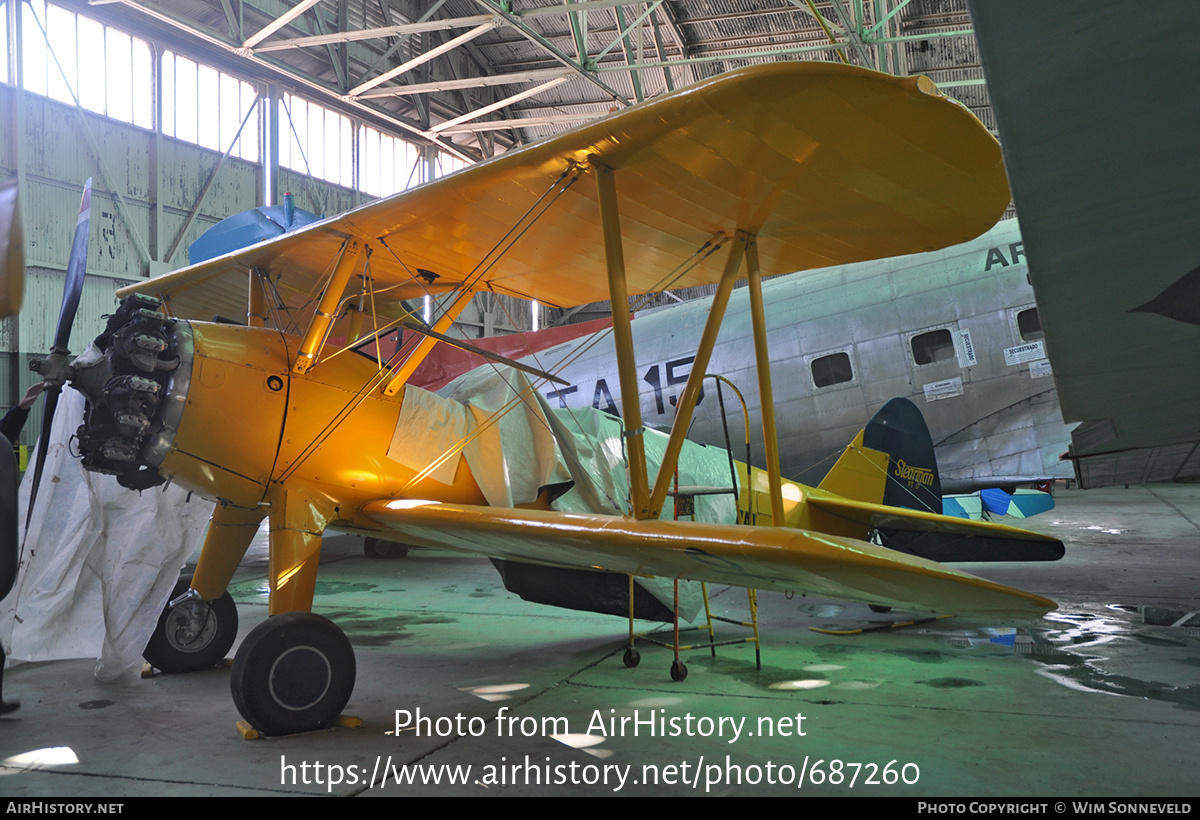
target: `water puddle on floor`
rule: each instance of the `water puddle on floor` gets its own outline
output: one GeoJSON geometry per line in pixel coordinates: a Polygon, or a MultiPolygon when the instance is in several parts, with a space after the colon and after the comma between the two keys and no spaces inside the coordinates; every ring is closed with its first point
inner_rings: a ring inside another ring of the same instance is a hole
{"type": "Polygon", "coordinates": [[[1038,674],[1063,686],[1077,691],[1164,701],[1192,711],[1200,711],[1200,685],[1195,685],[1194,659],[1200,646],[1200,622],[1188,613],[1124,605],[1050,612],[1037,627],[960,630],[947,637],[953,647],[989,647],[1002,652],[1006,649],[1024,656],[1036,665],[1038,674]]]}

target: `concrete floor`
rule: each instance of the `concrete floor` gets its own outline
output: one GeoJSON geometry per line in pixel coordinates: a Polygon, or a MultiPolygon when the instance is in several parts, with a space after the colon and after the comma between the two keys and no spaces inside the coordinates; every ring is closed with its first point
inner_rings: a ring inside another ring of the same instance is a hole
{"type": "MultiPolygon", "coordinates": [[[[763,669],[755,671],[753,650],[745,645],[684,653],[690,674],[682,684],[669,680],[670,651],[644,645],[638,669],[622,666],[624,621],[528,605],[506,592],[486,560],[428,551],[388,563],[365,559],[356,537],[327,539],[315,609],[343,626],[357,650],[358,684],[346,712],[362,718],[362,727],[247,742],[237,733],[226,668],[115,685],[95,683],[92,659],[23,665],[5,673],[5,696],[22,700],[22,709],[0,720],[0,795],[16,797],[242,795],[571,795],[780,794],[946,796],[1200,796],[1200,614],[1186,626],[1159,625],[1200,608],[1200,486],[1173,485],[1058,493],[1058,508],[1026,523],[1065,538],[1068,557],[1052,565],[976,565],[968,570],[1054,598],[1061,608],[1039,622],[983,623],[954,618],[903,630],[838,637],[811,632],[809,626],[861,626],[888,620],[858,605],[771,594],[760,595],[763,669]],[[428,720],[396,734],[397,709],[428,720]],[[437,774],[441,785],[419,785],[437,774]]],[[[233,584],[244,635],[266,615],[265,553],[258,551],[233,584]]],[[[744,618],[745,593],[716,589],[714,608],[744,618]]]]}

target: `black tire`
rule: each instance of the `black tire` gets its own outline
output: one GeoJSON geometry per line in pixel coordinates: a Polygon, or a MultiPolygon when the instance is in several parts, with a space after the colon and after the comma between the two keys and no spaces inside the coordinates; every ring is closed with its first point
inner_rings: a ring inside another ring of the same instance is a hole
{"type": "Polygon", "coordinates": [[[344,633],[329,619],[308,612],[291,612],[273,616],[250,632],[239,648],[233,663],[230,682],[233,700],[239,712],[253,727],[268,735],[283,735],[325,728],[336,720],[349,700],[355,684],[356,664],[353,650],[344,633]]]}
{"type": "Polygon", "coordinates": [[[884,613],[888,613],[892,611],[892,606],[882,605],[868,604],[869,608],[871,612],[883,614],[884,613]]]}
{"type": "Polygon", "coordinates": [[[633,668],[637,667],[640,661],[640,654],[636,648],[631,647],[626,649],[623,658],[624,667],[633,668]]]}
{"type": "Polygon", "coordinates": [[[401,559],[407,557],[410,549],[407,545],[395,543],[372,537],[364,538],[364,553],[366,557],[374,559],[401,559]]]}
{"type": "Polygon", "coordinates": [[[681,661],[677,661],[672,662],[670,673],[672,680],[676,682],[681,682],[686,679],[688,672],[686,665],[681,661]]]}
{"type": "MultiPolygon", "coordinates": [[[[155,629],[143,653],[144,659],[154,667],[166,673],[186,673],[210,668],[223,660],[235,641],[238,628],[237,606],[227,591],[220,598],[212,601],[188,602],[172,610],[168,603],[161,614],[155,629]]],[[[186,592],[191,586],[192,576],[179,578],[168,600],[173,600],[186,592]]]]}

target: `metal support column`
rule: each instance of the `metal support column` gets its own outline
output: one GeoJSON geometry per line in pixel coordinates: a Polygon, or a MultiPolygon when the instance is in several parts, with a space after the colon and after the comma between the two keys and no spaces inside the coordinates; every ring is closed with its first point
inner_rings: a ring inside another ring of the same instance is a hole
{"type": "Polygon", "coordinates": [[[263,183],[261,191],[262,200],[259,205],[270,206],[279,202],[279,101],[282,96],[278,85],[269,85],[262,103],[263,141],[263,183]]]}

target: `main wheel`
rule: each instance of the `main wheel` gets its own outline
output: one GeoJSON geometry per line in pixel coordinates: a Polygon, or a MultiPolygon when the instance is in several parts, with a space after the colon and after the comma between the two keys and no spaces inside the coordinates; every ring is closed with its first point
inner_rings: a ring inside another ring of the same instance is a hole
{"type": "MultiPolygon", "coordinates": [[[[143,653],[144,659],[154,667],[169,673],[192,672],[212,667],[224,658],[233,644],[237,634],[238,618],[236,606],[230,594],[226,592],[214,601],[187,601],[173,608],[168,604],[161,614],[156,627],[143,653]]],[[[169,600],[173,600],[186,592],[191,586],[192,576],[183,577],[176,583],[169,600]]]]}
{"type": "Polygon", "coordinates": [[[291,612],[273,616],[252,630],[238,649],[231,671],[231,693],[237,709],[251,725],[268,735],[280,735],[320,729],[330,725],[341,713],[352,693],[356,675],[354,651],[344,633],[328,618],[305,612],[291,612]]]}

